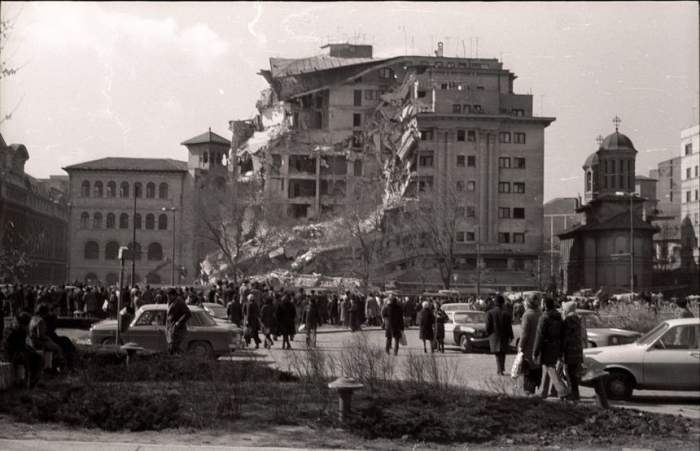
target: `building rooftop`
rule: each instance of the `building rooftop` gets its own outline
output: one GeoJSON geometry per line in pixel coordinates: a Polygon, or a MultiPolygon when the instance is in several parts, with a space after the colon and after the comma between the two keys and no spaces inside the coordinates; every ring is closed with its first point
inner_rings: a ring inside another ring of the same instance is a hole
{"type": "Polygon", "coordinates": [[[181,145],[186,145],[203,144],[212,143],[230,145],[230,141],[227,139],[213,132],[212,132],[210,128],[207,132],[201,134],[187,140],[181,143],[181,145]]]}
{"type": "MultiPolygon", "coordinates": [[[[630,216],[629,212],[622,212],[604,221],[587,224],[583,224],[575,226],[559,234],[559,238],[569,238],[579,233],[588,232],[608,230],[630,230],[630,216]]],[[[655,226],[645,221],[637,215],[632,215],[632,226],[635,232],[640,231],[650,231],[654,233],[659,230],[655,226]]]]}
{"type": "Polygon", "coordinates": [[[604,139],[599,148],[599,151],[610,151],[625,150],[637,152],[630,138],[616,130],[615,132],[609,135],[604,139]]]}
{"type": "Polygon", "coordinates": [[[81,163],[62,168],[68,172],[73,170],[92,171],[128,171],[151,172],[187,172],[187,162],[178,160],[158,158],[139,158],[117,157],[108,157],[81,163]]]}

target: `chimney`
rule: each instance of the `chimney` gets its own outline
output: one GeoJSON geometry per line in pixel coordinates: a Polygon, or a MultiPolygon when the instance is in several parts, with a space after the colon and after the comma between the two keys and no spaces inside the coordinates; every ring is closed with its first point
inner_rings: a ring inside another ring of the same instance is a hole
{"type": "Polygon", "coordinates": [[[443,57],[443,53],[444,47],[443,42],[438,42],[438,47],[436,51],[435,52],[435,56],[438,57],[443,57]]]}

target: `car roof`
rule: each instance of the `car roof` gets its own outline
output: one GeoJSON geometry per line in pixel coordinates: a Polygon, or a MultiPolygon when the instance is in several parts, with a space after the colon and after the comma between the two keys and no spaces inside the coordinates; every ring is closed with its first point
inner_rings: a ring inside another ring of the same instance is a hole
{"type": "Polygon", "coordinates": [[[486,314],[486,312],[479,310],[470,309],[468,310],[460,310],[453,313],[458,314],[464,314],[471,313],[486,314]]]}
{"type": "Polygon", "coordinates": [[[688,325],[693,325],[700,324],[700,318],[679,318],[677,319],[671,319],[664,321],[670,325],[671,326],[688,325]]]}
{"type": "MultiPolygon", "coordinates": [[[[147,311],[156,310],[167,310],[167,304],[147,304],[142,306],[139,310],[147,311]]],[[[191,312],[194,312],[203,311],[201,307],[192,305],[188,305],[189,308],[191,312]]]]}
{"type": "Polygon", "coordinates": [[[223,307],[226,307],[221,304],[217,303],[206,302],[201,304],[203,305],[201,306],[215,306],[225,308],[223,307]]]}

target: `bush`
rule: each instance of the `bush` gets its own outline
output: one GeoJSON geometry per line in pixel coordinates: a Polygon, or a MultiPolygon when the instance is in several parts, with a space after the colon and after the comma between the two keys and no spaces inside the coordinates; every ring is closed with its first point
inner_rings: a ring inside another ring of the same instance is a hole
{"type": "Polygon", "coordinates": [[[664,319],[656,315],[653,311],[649,310],[644,306],[637,306],[629,304],[620,304],[616,305],[610,305],[598,312],[602,321],[601,327],[616,328],[646,333],[661,322],[664,319]]]}
{"type": "Polygon", "coordinates": [[[354,334],[347,340],[343,344],[343,348],[340,353],[338,360],[340,371],[343,376],[351,377],[362,383],[371,391],[378,386],[394,379],[395,371],[395,359],[388,355],[382,347],[371,344],[367,335],[361,332],[354,334]]]}

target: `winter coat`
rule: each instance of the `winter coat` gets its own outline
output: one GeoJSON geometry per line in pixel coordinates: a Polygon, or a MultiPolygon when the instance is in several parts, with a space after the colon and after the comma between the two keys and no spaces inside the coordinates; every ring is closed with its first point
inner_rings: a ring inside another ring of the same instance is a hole
{"type": "Polygon", "coordinates": [[[371,319],[372,318],[376,318],[379,314],[379,305],[377,300],[373,295],[367,298],[365,309],[366,307],[366,317],[371,319]]]}
{"type": "Polygon", "coordinates": [[[583,322],[579,316],[575,314],[569,314],[564,319],[563,354],[565,364],[576,364],[583,363],[583,352],[585,341],[582,340],[583,322]]]}
{"type": "Polygon", "coordinates": [[[536,335],[533,354],[537,362],[543,365],[554,366],[562,355],[562,343],[564,335],[564,324],[560,312],[555,309],[544,312],[539,320],[536,335]]]}
{"type": "Polygon", "coordinates": [[[257,303],[253,300],[247,302],[243,305],[243,309],[244,320],[245,326],[250,328],[253,333],[256,334],[260,327],[260,316],[258,307],[257,303]]]}
{"type": "Polygon", "coordinates": [[[521,350],[524,355],[524,359],[530,364],[534,364],[535,360],[534,359],[533,353],[537,330],[539,320],[542,314],[539,309],[528,308],[522,316],[521,325],[521,335],[519,343],[520,352],[521,350]]]}
{"type": "Polygon", "coordinates": [[[237,325],[240,325],[242,318],[242,305],[236,299],[228,304],[227,309],[227,315],[230,322],[237,325]]]}
{"type": "Polygon", "coordinates": [[[446,313],[443,310],[439,309],[437,311],[436,317],[435,338],[438,340],[444,340],[445,336],[445,324],[449,319],[446,313]]]}
{"type": "Polygon", "coordinates": [[[320,315],[319,311],[318,306],[315,301],[312,301],[307,304],[304,315],[305,322],[305,326],[306,330],[310,330],[318,328],[320,321],[320,315]]]}
{"type": "Polygon", "coordinates": [[[508,351],[508,347],[510,342],[514,336],[512,326],[512,316],[506,309],[497,306],[487,312],[486,323],[486,332],[489,337],[490,352],[495,353],[504,353],[508,351]]]}
{"type": "Polygon", "coordinates": [[[281,335],[289,335],[293,336],[295,333],[296,307],[289,301],[284,301],[278,306],[277,313],[278,333],[281,335]]]}
{"type": "Polygon", "coordinates": [[[166,319],[166,339],[168,343],[173,343],[178,344],[182,342],[187,332],[187,322],[191,316],[191,312],[182,297],[178,296],[167,308],[166,319]],[[175,324],[179,321],[178,325],[175,324]]]}
{"type": "Polygon", "coordinates": [[[400,338],[404,327],[403,308],[396,301],[395,303],[391,303],[385,306],[382,312],[382,317],[384,318],[385,328],[385,338],[400,338]]]}
{"type": "Polygon", "coordinates": [[[260,311],[260,320],[263,330],[263,334],[269,334],[274,332],[276,319],[275,317],[274,306],[270,303],[265,303],[262,307],[260,311]]]}
{"type": "Polygon", "coordinates": [[[430,308],[423,308],[418,312],[419,335],[420,340],[428,340],[432,341],[434,338],[434,330],[435,316],[430,308]]]}

